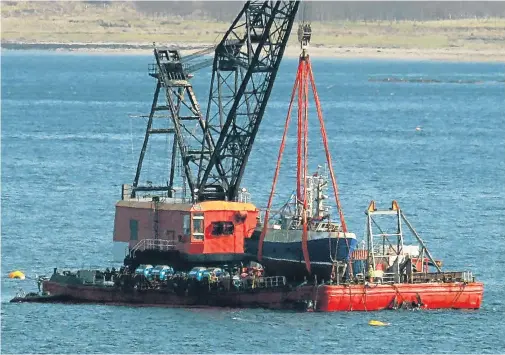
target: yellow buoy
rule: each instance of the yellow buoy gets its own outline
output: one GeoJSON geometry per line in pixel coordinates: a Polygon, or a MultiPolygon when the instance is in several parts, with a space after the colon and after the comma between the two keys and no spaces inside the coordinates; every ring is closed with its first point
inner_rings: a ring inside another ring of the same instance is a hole
{"type": "Polygon", "coordinates": [[[386,326],[390,324],[388,323],[382,322],[377,320],[371,320],[367,323],[372,326],[386,326]]]}
{"type": "Polygon", "coordinates": [[[10,273],[9,273],[8,277],[12,279],[17,279],[24,280],[25,278],[25,274],[18,270],[17,270],[10,273]]]}

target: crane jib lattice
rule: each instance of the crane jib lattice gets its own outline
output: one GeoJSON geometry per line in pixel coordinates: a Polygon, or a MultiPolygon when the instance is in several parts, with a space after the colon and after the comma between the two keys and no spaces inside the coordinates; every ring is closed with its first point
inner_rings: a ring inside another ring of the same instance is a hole
{"type": "Polygon", "coordinates": [[[206,59],[191,65],[189,61],[209,52],[208,48],[182,59],[178,50],[154,49],[156,62],[150,69],[150,75],[158,79],[145,137],[133,185],[132,196],[138,191],[166,190],[171,197],[175,176],[174,168],[180,161],[184,187],[189,187],[191,200],[236,200],[247,160],[264,113],[299,6],[299,1],[249,1],[244,6],[221,41],[215,48],[212,63],[212,74],[207,109],[203,115],[190,82],[191,71],[200,69],[212,61],[206,59]],[[166,186],[139,186],[140,173],[150,135],[160,133],[174,135],[170,167],[170,175],[166,186]],[[169,126],[161,129],[153,129],[155,113],[163,110],[167,112],[169,126]],[[165,104],[158,104],[158,95],[165,91],[165,104]]]}
{"type": "Polygon", "coordinates": [[[211,87],[206,117],[207,130],[216,138],[216,145],[208,161],[202,154],[199,180],[199,190],[204,191],[206,186],[222,186],[221,199],[235,200],[247,161],[265,109],[299,6],[299,2],[279,1],[276,2],[248,2],[216,49],[211,87]],[[221,166],[225,171],[220,171],[221,166]]]}

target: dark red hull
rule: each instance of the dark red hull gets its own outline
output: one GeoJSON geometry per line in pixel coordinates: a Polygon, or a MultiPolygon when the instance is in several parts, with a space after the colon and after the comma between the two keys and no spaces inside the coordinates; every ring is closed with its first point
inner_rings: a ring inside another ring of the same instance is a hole
{"type": "Polygon", "coordinates": [[[439,283],[380,285],[325,285],[317,287],[307,285],[292,289],[285,288],[269,289],[260,289],[245,291],[211,292],[197,296],[179,295],[172,292],[157,290],[135,290],[125,291],[118,288],[64,284],[49,281],[45,281],[42,288],[51,295],[50,299],[43,297],[16,301],[37,302],[54,302],[91,303],[124,305],[179,307],[226,307],[249,308],[257,307],[273,309],[307,309],[306,305],[310,304],[314,305],[316,311],[328,312],[341,311],[374,311],[394,308],[403,305],[412,305],[426,309],[477,309],[481,306],[483,294],[483,283],[439,283]]]}
{"type": "Polygon", "coordinates": [[[80,303],[93,303],[123,305],[132,305],[178,307],[206,306],[211,307],[227,307],[250,308],[257,307],[275,309],[292,309],[299,308],[304,302],[313,299],[315,287],[302,287],[295,289],[280,288],[251,290],[247,291],[209,292],[204,294],[191,296],[186,294],[179,295],[173,292],[153,289],[141,290],[134,289],[128,290],[123,290],[119,288],[63,284],[46,280],[43,284],[43,290],[57,299],[63,299],[67,302],[80,303]]]}

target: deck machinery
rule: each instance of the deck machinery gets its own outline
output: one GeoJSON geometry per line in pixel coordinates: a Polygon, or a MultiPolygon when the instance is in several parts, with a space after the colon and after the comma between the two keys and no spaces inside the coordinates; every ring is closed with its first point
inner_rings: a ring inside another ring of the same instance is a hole
{"type": "Polygon", "coordinates": [[[157,80],[156,88],[133,184],[122,186],[122,198],[116,205],[114,236],[115,255],[126,258],[127,262],[149,259],[149,263],[168,262],[180,267],[238,262],[243,260],[243,239],[250,237],[256,224],[259,211],[248,200],[248,193],[240,187],[241,179],[269,98],[299,6],[299,2],[287,1],[248,1],[214,50],[214,58],[194,63],[199,56],[195,55],[184,58],[177,49],[154,48],[155,63],[150,66],[149,74],[157,80]],[[142,167],[151,137],[162,134],[172,138],[168,156],[170,169],[167,181],[161,184],[141,183],[142,167]],[[194,71],[212,63],[212,76],[206,110],[202,111],[190,80],[194,71]],[[155,126],[155,118],[165,118],[163,127],[155,126]]]}

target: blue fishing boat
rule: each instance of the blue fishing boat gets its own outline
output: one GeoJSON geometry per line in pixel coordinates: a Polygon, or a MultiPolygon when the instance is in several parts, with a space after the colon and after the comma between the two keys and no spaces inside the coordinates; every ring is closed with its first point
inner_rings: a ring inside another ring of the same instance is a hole
{"type": "MultiPolygon", "coordinates": [[[[325,205],[325,200],[329,198],[326,194],[328,183],[327,174],[319,167],[316,173],[305,178],[305,184],[307,192],[308,207],[306,211],[308,219],[307,224],[307,247],[311,270],[310,277],[328,280],[336,267],[347,268],[350,257],[357,246],[357,241],[354,233],[344,232],[341,225],[331,220],[330,207],[325,205]]],[[[261,263],[268,271],[270,276],[282,275],[292,279],[302,279],[309,276],[303,252],[302,238],[303,230],[300,203],[298,203],[294,192],[287,202],[268,220],[268,224],[263,242],[261,263]]],[[[250,239],[245,239],[244,252],[252,257],[257,256],[263,227],[260,227],[255,231],[250,239]]],[[[345,271],[343,275],[349,275],[345,271]]]]}

